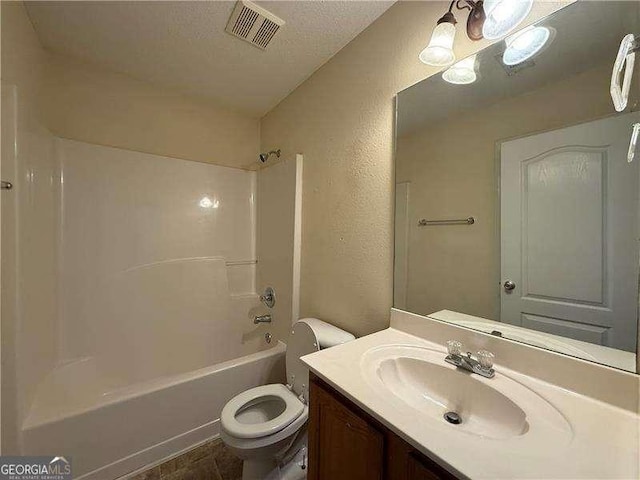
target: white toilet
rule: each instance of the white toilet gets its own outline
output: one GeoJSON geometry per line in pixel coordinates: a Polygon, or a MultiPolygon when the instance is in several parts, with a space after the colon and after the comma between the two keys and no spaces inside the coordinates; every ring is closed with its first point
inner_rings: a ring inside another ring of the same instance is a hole
{"type": "Polygon", "coordinates": [[[319,350],[354,340],[353,335],[318,319],[306,318],[295,323],[287,340],[286,361],[287,385],[271,384],[249,389],[232,398],[224,407],[221,414],[221,438],[231,451],[244,460],[243,467],[243,480],[285,479],[289,480],[306,478],[306,422],[308,418],[308,391],[309,379],[308,370],[299,357],[319,350]]]}

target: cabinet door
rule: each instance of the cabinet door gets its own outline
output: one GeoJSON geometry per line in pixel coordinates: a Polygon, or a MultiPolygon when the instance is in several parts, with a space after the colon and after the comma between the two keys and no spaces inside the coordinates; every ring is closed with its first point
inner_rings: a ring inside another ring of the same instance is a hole
{"type": "Polygon", "coordinates": [[[385,442],[386,452],[386,480],[456,480],[456,477],[452,475],[416,450],[410,445],[392,432],[388,432],[385,442]]]}
{"type": "Polygon", "coordinates": [[[315,383],[311,382],[311,406],[309,430],[310,435],[309,442],[309,480],[382,480],[383,474],[384,436],[382,432],[342,404],[333,396],[315,383]]]}
{"type": "Polygon", "coordinates": [[[431,465],[427,465],[425,461],[420,458],[414,453],[409,455],[408,462],[408,475],[407,480],[444,480],[449,479],[452,477],[431,465]]]}

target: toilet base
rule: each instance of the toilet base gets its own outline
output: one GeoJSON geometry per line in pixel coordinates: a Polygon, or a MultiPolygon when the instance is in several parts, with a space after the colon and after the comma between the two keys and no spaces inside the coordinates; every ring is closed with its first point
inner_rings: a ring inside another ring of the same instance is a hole
{"type": "Polygon", "coordinates": [[[306,432],[298,437],[281,462],[278,462],[274,459],[246,459],[243,463],[243,473],[242,480],[305,480],[307,477],[307,436],[306,432]]]}
{"type": "Polygon", "coordinates": [[[243,460],[242,480],[261,480],[272,476],[274,471],[278,471],[277,461],[270,459],[250,459],[250,460],[243,460]]]}
{"type": "Polygon", "coordinates": [[[243,463],[243,473],[242,480],[306,480],[307,476],[306,462],[304,470],[302,466],[306,459],[300,453],[286,464],[280,467],[273,461],[267,461],[245,460],[243,463]]]}

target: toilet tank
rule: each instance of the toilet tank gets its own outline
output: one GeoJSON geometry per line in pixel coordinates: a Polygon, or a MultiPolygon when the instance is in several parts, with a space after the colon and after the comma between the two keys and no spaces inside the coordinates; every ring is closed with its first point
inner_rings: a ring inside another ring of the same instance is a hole
{"type": "Polygon", "coordinates": [[[307,367],[299,358],[322,349],[342,344],[355,339],[353,335],[324,321],[314,318],[304,318],[294,324],[287,341],[286,360],[287,386],[306,401],[308,397],[309,376],[307,367]]]}
{"type": "Polygon", "coordinates": [[[305,318],[300,320],[300,322],[304,322],[310,326],[314,333],[318,342],[319,349],[323,349],[342,344],[354,340],[355,336],[348,332],[316,318],[305,318]]]}

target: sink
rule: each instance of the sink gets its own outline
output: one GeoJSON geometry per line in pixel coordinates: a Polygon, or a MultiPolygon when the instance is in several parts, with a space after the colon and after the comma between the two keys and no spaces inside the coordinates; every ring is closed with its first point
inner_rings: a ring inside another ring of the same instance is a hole
{"type": "Polygon", "coordinates": [[[387,400],[400,406],[409,407],[418,415],[415,419],[423,419],[442,429],[494,440],[504,440],[517,439],[531,435],[538,436],[544,432],[553,434],[559,442],[570,442],[572,435],[572,429],[562,414],[552,405],[536,393],[515,380],[497,371],[495,378],[487,379],[471,373],[444,362],[445,352],[412,346],[392,345],[372,349],[364,353],[361,362],[361,369],[368,384],[387,400]]]}
{"type": "Polygon", "coordinates": [[[525,412],[510,399],[496,390],[478,381],[469,373],[458,371],[420,359],[404,357],[384,359],[379,365],[378,374],[382,382],[390,392],[402,399],[411,406],[435,418],[444,418],[445,413],[454,412],[461,418],[460,429],[491,438],[502,439],[521,435],[528,430],[528,426],[525,412]]]}

